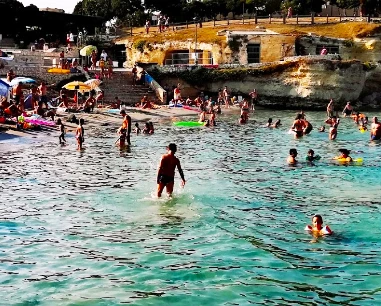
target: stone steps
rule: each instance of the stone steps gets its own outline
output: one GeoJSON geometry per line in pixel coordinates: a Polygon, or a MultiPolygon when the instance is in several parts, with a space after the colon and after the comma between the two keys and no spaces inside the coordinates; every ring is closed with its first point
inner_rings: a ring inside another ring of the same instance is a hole
{"type": "Polygon", "coordinates": [[[117,97],[121,100],[123,104],[130,105],[134,105],[139,102],[140,102],[143,96],[147,96],[150,101],[157,101],[156,96],[154,92],[147,86],[140,85],[132,86],[132,72],[124,72],[116,71],[112,80],[106,79],[104,80],[102,86],[105,92],[105,96],[104,100],[107,102],[111,102],[115,100],[115,97],[117,97]]]}

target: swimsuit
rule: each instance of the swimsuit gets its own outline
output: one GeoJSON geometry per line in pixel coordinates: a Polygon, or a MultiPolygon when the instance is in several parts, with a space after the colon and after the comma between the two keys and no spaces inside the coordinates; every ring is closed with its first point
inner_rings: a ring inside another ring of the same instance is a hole
{"type": "Polygon", "coordinates": [[[298,137],[302,137],[303,135],[303,131],[295,131],[295,135],[298,137]]]}
{"type": "Polygon", "coordinates": [[[166,185],[170,183],[173,183],[174,181],[174,176],[163,175],[159,175],[157,179],[157,183],[159,184],[163,184],[166,185]]]}
{"type": "Polygon", "coordinates": [[[347,109],[345,109],[344,113],[346,114],[344,115],[348,115],[347,116],[352,114],[352,110],[347,109]]]}

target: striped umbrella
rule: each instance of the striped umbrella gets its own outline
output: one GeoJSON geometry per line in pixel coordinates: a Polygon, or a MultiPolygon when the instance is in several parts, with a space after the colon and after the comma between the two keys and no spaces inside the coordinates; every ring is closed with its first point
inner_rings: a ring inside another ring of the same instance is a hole
{"type": "Polygon", "coordinates": [[[102,82],[101,80],[97,79],[91,79],[85,82],[85,84],[89,86],[90,86],[91,89],[94,89],[99,86],[102,82]]]}

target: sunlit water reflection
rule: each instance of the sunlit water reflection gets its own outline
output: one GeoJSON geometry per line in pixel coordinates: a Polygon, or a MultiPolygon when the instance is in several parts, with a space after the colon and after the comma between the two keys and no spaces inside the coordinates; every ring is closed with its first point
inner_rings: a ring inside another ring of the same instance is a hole
{"type": "MultiPolygon", "coordinates": [[[[381,303],[381,278],[380,145],[369,142],[369,133],[361,134],[350,119],[342,118],[337,141],[328,141],[328,135],[314,130],[310,136],[295,141],[288,132],[294,112],[259,111],[246,126],[238,126],[233,118],[224,115],[216,128],[176,128],[164,121],[157,127],[155,135],[134,137],[130,152],[120,152],[114,145],[115,135],[108,130],[104,134],[86,138],[86,151],[77,153],[73,137],[68,137],[70,145],[59,147],[54,134],[44,137],[0,140],[1,163],[0,176],[0,267],[1,305],[114,305],[125,303],[136,305],[203,305],[289,304],[296,305],[326,304],[375,305],[381,303]],[[187,182],[185,189],[180,189],[177,179],[174,199],[154,199],[157,162],[169,142],[177,143],[187,182]],[[314,213],[320,213],[335,232],[334,236],[315,239],[302,230],[314,213]],[[313,166],[303,163],[298,167],[287,167],[285,160],[291,147],[297,147],[301,161],[310,147],[324,158],[313,166]],[[352,156],[365,159],[362,165],[340,165],[330,160],[341,146],[353,150],[352,156]],[[268,117],[281,118],[284,125],[279,129],[267,129],[263,127],[268,117]]],[[[324,119],[323,113],[309,113],[308,117],[316,128],[324,119]]]]}

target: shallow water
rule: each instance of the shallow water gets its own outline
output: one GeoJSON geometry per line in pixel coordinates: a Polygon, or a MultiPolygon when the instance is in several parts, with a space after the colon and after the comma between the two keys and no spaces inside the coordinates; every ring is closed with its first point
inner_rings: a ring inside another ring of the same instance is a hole
{"type": "MultiPolygon", "coordinates": [[[[288,132],[294,112],[258,111],[246,126],[238,126],[231,116],[222,116],[217,128],[177,128],[164,121],[157,125],[155,135],[134,137],[130,152],[120,152],[114,145],[115,135],[107,132],[101,137],[87,137],[85,152],[76,152],[73,137],[68,137],[69,145],[61,148],[53,136],[44,138],[0,140],[1,163],[0,170],[0,187],[2,200],[0,204],[0,271],[1,305],[115,305],[126,303],[137,305],[234,305],[264,304],[277,305],[313,305],[317,304],[374,305],[381,303],[381,274],[380,145],[369,142],[369,133],[360,133],[350,119],[342,118],[337,141],[328,141],[328,133],[318,133],[316,129],[303,139],[294,140],[288,132]],[[187,182],[182,190],[177,177],[174,199],[154,199],[157,162],[169,142],[177,143],[187,182]],[[335,232],[332,236],[317,239],[302,231],[314,213],[320,213],[335,232]],[[302,164],[298,167],[289,167],[284,163],[291,147],[299,150],[299,160],[303,160],[308,149],[312,148],[324,158],[314,165],[302,164]],[[329,160],[343,147],[353,150],[352,157],[363,157],[363,164],[341,165],[329,160]],[[280,129],[267,129],[262,127],[269,117],[282,119],[283,125],[280,129]]],[[[314,127],[321,126],[324,113],[307,113],[314,127]]]]}

